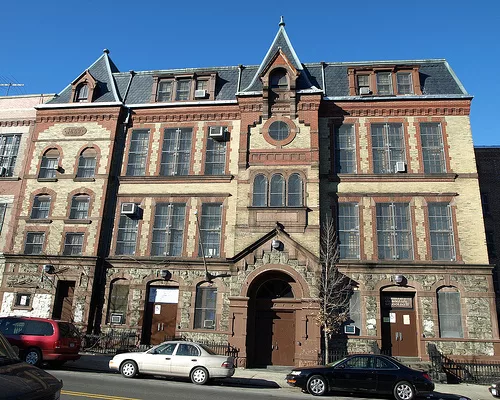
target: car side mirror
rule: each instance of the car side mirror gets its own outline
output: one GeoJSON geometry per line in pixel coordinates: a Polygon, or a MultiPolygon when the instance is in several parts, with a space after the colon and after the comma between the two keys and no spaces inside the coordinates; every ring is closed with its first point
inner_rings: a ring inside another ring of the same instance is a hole
{"type": "Polygon", "coordinates": [[[343,364],[340,365],[335,368],[338,369],[344,369],[345,367],[345,365],[343,364]]]}

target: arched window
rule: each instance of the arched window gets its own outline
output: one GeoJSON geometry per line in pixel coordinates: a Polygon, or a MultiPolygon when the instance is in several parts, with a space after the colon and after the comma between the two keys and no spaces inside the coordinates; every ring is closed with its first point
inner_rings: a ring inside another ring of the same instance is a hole
{"type": "Polygon", "coordinates": [[[93,148],[87,148],[80,154],[78,168],[76,176],[78,178],[93,178],[95,174],[96,161],[97,151],[93,148]]]}
{"type": "Polygon", "coordinates": [[[88,100],[88,92],[89,94],[88,86],[86,83],[82,83],[77,86],[77,87],[75,95],[75,102],[87,102],[88,100]]]}
{"type": "Polygon", "coordinates": [[[445,287],[438,290],[437,294],[438,306],[439,326],[440,338],[463,338],[461,303],[460,293],[455,287],[445,287]]]}
{"type": "Polygon", "coordinates": [[[299,174],[295,173],[289,177],[288,182],[288,200],[287,205],[290,207],[299,207],[303,205],[303,193],[302,180],[299,174]]]}
{"type": "Polygon", "coordinates": [[[278,141],[282,141],[288,138],[290,134],[290,130],[288,124],[282,121],[274,121],[269,127],[269,136],[274,140],[278,141]]]}
{"type": "Polygon", "coordinates": [[[281,207],[285,206],[285,180],[281,174],[274,174],[271,179],[270,190],[270,207],[281,207]]]}
{"type": "Polygon", "coordinates": [[[252,204],[256,207],[267,207],[267,186],[268,184],[266,176],[260,174],[255,177],[254,181],[253,190],[253,199],[252,204]]]}
{"type": "Polygon", "coordinates": [[[195,311],[194,329],[206,329],[215,330],[216,324],[216,314],[217,292],[217,288],[206,284],[198,286],[196,290],[195,311]]]}
{"type": "Polygon", "coordinates": [[[47,219],[49,215],[50,210],[51,198],[48,194],[41,194],[34,197],[33,205],[30,218],[33,219],[47,219]]]}
{"type": "Polygon", "coordinates": [[[288,87],[287,75],[286,70],[282,69],[278,69],[278,70],[273,71],[271,75],[270,76],[270,87],[273,88],[283,89],[287,89],[288,87]]]}
{"type": "Polygon", "coordinates": [[[128,280],[124,279],[119,279],[111,282],[108,310],[108,323],[115,325],[122,324],[126,324],[126,318],[128,302],[129,290],[129,284],[128,280]]]}
{"type": "Polygon", "coordinates": [[[89,219],[88,218],[88,212],[89,208],[90,196],[83,194],[79,194],[72,197],[72,201],[69,219],[85,220],[89,219]]]}
{"type": "Polygon", "coordinates": [[[256,298],[263,299],[290,298],[294,298],[293,291],[289,283],[281,279],[271,279],[264,282],[258,289],[256,294],[256,298]]]}
{"type": "Polygon", "coordinates": [[[56,178],[56,172],[58,167],[59,161],[59,151],[56,149],[49,149],[42,157],[39,174],[39,178],[46,179],[52,179],[56,178]]]}

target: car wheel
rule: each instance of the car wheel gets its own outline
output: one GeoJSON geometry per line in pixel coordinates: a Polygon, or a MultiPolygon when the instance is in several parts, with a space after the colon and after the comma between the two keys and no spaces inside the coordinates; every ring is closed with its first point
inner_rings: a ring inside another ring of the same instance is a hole
{"type": "Polygon", "coordinates": [[[32,365],[39,366],[41,363],[42,359],[42,355],[39,349],[35,348],[31,348],[26,351],[24,355],[24,359],[27,363],[32,365]]]}
{"type": "Polygon", "coordinates": [[[320,396],[325,394],[327,390],[327,383],[324,377],[323,377],[319,375],[312,375],[307,382],[307,391],[311,394],[315,396],[320,396]]]}
{"type": "Polygon", "coordinates": [[[415,396],[415,391],[413,387],[410,383],[405,381],[401,381],[396,384],[393,392],[395,399],[400,400],[412,400],[415,396]]]}
{"type": "Polygon", "coordinates": [[[120,372],[123,376],[127,378],[131,378],[135,377],[138,373],[138,368],[137,364],[133,361],[131,360],[127,360],[122,363],[120,367],[120,372]]]}
{"type": "Polygon", "coordinates": [[[201,367],[196,367],[191,371],[190,378],[193,383],[200,385],[207,383],[209,376],[208,372],[205,368],[201,367]]]}

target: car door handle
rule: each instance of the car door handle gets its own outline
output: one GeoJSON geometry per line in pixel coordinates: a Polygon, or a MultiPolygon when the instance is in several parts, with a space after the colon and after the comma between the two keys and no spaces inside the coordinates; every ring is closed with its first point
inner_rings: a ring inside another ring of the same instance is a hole
{"type": "Polygon", "coordinates": [[[191,361],[196,362],[197,362],[197,359],[191,359],[191,361]]]}
{"type": "Polygon", "coordinates": [[[172,359],[168,357],[166,358],[165,359],[165,360],[169,360],[172,359]]]}

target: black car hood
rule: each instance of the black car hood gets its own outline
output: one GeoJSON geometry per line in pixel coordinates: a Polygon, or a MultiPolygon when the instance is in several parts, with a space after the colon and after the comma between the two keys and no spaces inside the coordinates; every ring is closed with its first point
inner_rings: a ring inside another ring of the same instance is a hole
{"type": "Polygon", "coordinates": [[[58,391],[62,386],[62,382],[46,372],[38,368],[21,361],[6,365],[0,365],[0,386],[2,394],[1,398],[5,400],[32,400],[46,398],[58,391]]]}
{"type": "Polygon", "coordinates": [[[319,366],[301,367],[293,368],[293,371],[304,371],[321,370],[327,368],[332,368],[328,366],[318,365],[319,366]]]}

